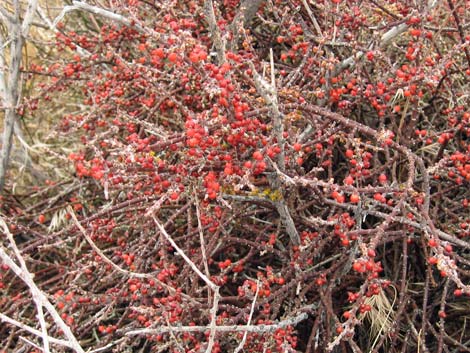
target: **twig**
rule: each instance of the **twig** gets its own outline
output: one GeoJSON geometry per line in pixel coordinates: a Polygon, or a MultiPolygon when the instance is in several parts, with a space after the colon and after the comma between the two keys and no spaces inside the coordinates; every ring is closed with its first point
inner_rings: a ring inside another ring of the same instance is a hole
{"type": "Polygon", "coordinates": [[[464,31],[461,24],[461,21],[458,15],[457,9],[456,9],[452,0],[447,0],[447,3],[451,11],[458,29],[459,36],[462,44],[464,45],[463,48],[467,61],[469,67],[470,69],[470,53],[467,46],[465,46],[466,38],[464,31]]]}
{"type": "MultiPolygon", "coordinates": [[[[9,317],[1,313],[0,314],[0,320],[10,324],[44,339],[44,336],[42,332],[38,330],[20,322],[9,317]]],[[[74,348],[73,347],[68,341],[48,336],[47,338],[49,342],[55,344],[70,348],[74,348]]]]}
{"type": "Polygon", "coordinates": [[[206,349],[206,353],[210,353],[212,352],[212,348],[215,342],[215,335],[217,331],[217,320],[216,322],[217,317],[218,305],[220,297],[219,291],[219,287],[216,287],[214,291],[214,296],[213,303],[212,307],[210,311],[211,317],[211,321],[209,326],[210,332],[209,336],[208,345],[206,349]]]}
{"type": "MultiPolygon", "coordinates": [[[[360,320],[356,318],[356,313],[359,308],[359,305],[355,305],[350,311],[350,317],[343,325],[343,331],[335,337],[335,339],[329,343],[326,348],[326,352],[332,352],[335,348],[342,340],[351,335],[353,336],[355,332],[355,326],[360,323],[360,320]]],[[[369,280],[366,280],[361,286],[360,290],[358,292],[360,296],[364,295],[367,289],[369,284],[369,280]]]]}
{"type": "Polygon", "coordinates": [[[126,340],[126,337],[122,337],[122,338],[114,340],[110,343],[102,347],[98,348],[88,351],[86,352],[89,353],[96,353],[107,350],[113,346],[114,346],[126,340]]]}
{"type": "Polygon", "coordinates": [[[270,49],[271,82],[269,83],[258,73],[252,61],[248,62],[253,73],[253,79],[258,93],[263,97],[273,117],[273,127],[274,135],[280,148],[280,152],[277,157],[277,162],[281,170],[285,171],[284,143],[283,130],[283,115],[279,108],[276,86],[275,85],[274,66],[272,49],[270,49]]]}
{"type": "Polygon", "coordinates": [[[322,36],[322,32],[320,27],[315,17],[306,0],[302,0],[302,4],[303,4],[314,26],[317,33],[317,35],[322,36]]]}
{"type": "MultiPolygon", "coordinates": [[[[393,27],[381,36],[379,43],[379,46],[384,47],[388,45],[394,38],[407,31],[409,27],[406,23],[402,23],[393,27]]],[[[335,75],[336,75],[348,68],[354,67],[355,62],[361,59],[365,54],[363,51],[358,51],[358,52],[344,60],[340,63],[338,65],[335,69],[335,75]]],[[[433,7],[437,5],[438,1],[435,1],[428,7],[427,11],[430,11],[433,7]]],[[[372,45],[370,45],[369,48],[372,49],[372,45]]]]}
{"type": "MultiPolygon", "coordinates": [[[[260,284],[258,279],[257,284],[256,290],[252,303],[247,324],[247,326],[250,326],[255,307],[256,302],[259,292],[260,284]]],[[[248,332],[246,330],[240,343],[236,349],[235,349],[234,353],[239,353],[243,348],[245,344],[248,332]]]]}
{"type": "Polygon", "coordinates": [[[61,12],[54,20],[52,24],[54,31],[58,24],[68,12],[76,11],[77,10],[81,10],[96,14],[104,17],[132,28],[134,28],[140,32],[155,35],[159,38],[159,34],[149,28],[145,28],[123,16],[108,10],[87,4],[87,3],[80,1],[73,1],[72,4],[74,5],[65,6],[61,12]]]}
{"type": "Polygon", "coordinates": [[[438,346],[437,353],[442,353],[443,347],[443,343],[445,332],[445,313],[446,299],[449,286],[449,279],[447,278],[445,282],[443,291],[442,292],[440,306],[440,313],[442,313],[443,314],[438,316],[440,316],[439,329],[438,346]]]}
{"type": "Polygon", "coordinates": [[[162,224],[153,216],[153,219],[157,227],[164,237],[169,241],[171,245],[184,260],[193,270],[211,289],[215,291],[219,287],[214,283],[205,275],[200,271],[194,263],[176,243],[166,231],[162,224]]]}
{"type": "Polygon", "coordinates": [[[18,336],[19,340],[23,341],[30,345],[38,350],[41,350],[42,351],[41,347],[39,346],[35,343],[25,337],[21,336],[18,336]]]}
{"type": "Polygon", "coordinates": [[[197,219],[198,223],[198,229],[200,240],[200,244],[202,257],[206,274],[209,278],[210,275],[207,258],[206,252],[205,245],[203,230],[199,206],[199,202],[196,193],[194,193],[195,202],[197,219]]]}
{"type": "Polygon", "coordinates": [[[148,278],[155,279],[154,275],[143,273],[136,273],[122,268],[107,257],[88,235],[86,231],[80,223],[77,218],[72,208],[73,207],[68,206],[68,211],[72,218],[75,224],[87,241],[92,248],[101,258],[105,262],[112,266],[116,270],[121,273],[125,274],[131,277],[144,278],[148,278]]]}
{"type": "MultiPolygon", "coordinates": [[[[139,273],[127,270],[122,268],[107,257],[88,235],[86,231],[80,223],[77,218],[71,206],[68,206],[68,211],[72,218],[75,224],[87,241],[92,248],[101,258],[105,262],[112,266],[116,270],[121,273],[127,275],[131,277],[140,278],[145,278],[154,280],[155,282],[169,291],[175,294],[176,290],[167,284],[159,280],[155,275],[151,274],[143,273],[139,273]]],[[[186,299],[190,299],[188,295],[183,295],[186,299]]]]}
{"type": "Polygon", "coordinates": [[[210,311],[211,315],[211,321],[209,327],[210,331],[207,350],[206,348],[206,353],[210,353],[214,344],[215,335],[217,331],[217,325],[216,320],[217,316],[218,304],[220,297],[219,291],[219,287],[200,271],[195,264],[175,242],[167,232],[161,223],[154,217],[152,217],[157,227],[165,238],[169,241],[172,246],[177,252],[184,260],[203,281],[207,284],[209,288],[213,290],[214,294],[213,303],[212,307],[210,311]]]}
{"type": "Polygon", "coordinates": [[[47,331],[47,327],[44,316],[43,307],[39,299],[34,296],[33,295],[33,299],[35,303],[37,310],[38,314],[37,316],[40,323],[42,335],[41,336],[43,342],[44,352],[46,353],[50,353],[50,347],[49,336],[47,331]]]}

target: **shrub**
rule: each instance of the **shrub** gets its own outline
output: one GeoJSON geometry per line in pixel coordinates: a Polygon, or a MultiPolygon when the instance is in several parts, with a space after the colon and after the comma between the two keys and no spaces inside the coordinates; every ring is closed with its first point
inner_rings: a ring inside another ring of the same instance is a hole
{"type": "MultiPolygon", "coordinates": [[[[81,6],[79,10],[97,13],[93,23],[61,23],[56,47],[65,54],[50,90],[79,89],[84,98],[81,110],[64,115],[57,129],[65,138],[79,135],[84,147],[68,155],[75,171],[76,187],[48,186],[42,192],[50,202],[38,202],[17,213],[4,203],[11,229],[40,288],[46,293],[84,348],[112,347],[113,351],[135,350],[181,352],[295,352],[332,351],[341,344],[345,351],[442,351],[443,347],[463,348],[469,334],[462,331],[464,303],[458,297],[469,294],[468,279],[469,192],[470,168],[468,92],[470,71],[469,38],[461,24],[468,22],[468,5],[451,1],[413,5],[407,1],[319,1],[314,4],[304,1],[223,1],[217,6],[210,1],[158,2],[114,0],[112,10],[81,6]],[[68,60],[69,51],[85,52],[68,60]]],[[[4,296],[2,312],[35,326],[35,311],[24,286],[6,267],[2,275],[4,296]],[[28,309],[19,313],[19,303],[28,309]]],[[[59,327],[50,327],[49,335],[59,336],[59,327]]],[[[1,339],[7,344],[6,328],[1,339]]]]}

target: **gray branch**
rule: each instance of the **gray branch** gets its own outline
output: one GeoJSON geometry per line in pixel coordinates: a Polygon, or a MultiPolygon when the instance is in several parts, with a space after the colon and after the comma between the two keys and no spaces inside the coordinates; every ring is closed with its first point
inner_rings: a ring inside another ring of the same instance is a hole
{"type": "MultiPolygon", "coordinates": [[[[215,328],[217,332],[246,332],[261,333],[272,332],[283,327],[295,325],[309,317],[306,313],[302,313],[294,317],[283,320],[276,324],[267,325],[263,324],[259,325],[244,325],[222,326],[216,326],[215,328]]],[[[195,332],[205,332],[209,330],[208,326],[160,326],[162,327],[140,329],[129,331],[125,333],[127,336],[157,334],[172,332],[174,333],[195,332]]]]}
{"type": "Polygon", "coordinates": [[[134,28],[140,32],[155,35],[157,33],[149,28],[144,27],[134,22],[123,16],[106,9],[98,8],[100,7],[90,5],[81,1],[76,1],[76,0],[71,3],[74,5],[65,6],[59,15],[54,19],[53,24],[54,30],[58,23],[62,20],[65,15],[70,12],[80,10],[96,14],[122,24],[129,27],[134,28]]]}
{"type": "Polygon", "coordinates": [[[206,0],[204,3],[204,13],[207,19],[209,27],[209,31],[211,34],[212,38],[217,54],[218,64],[220,65],[225,62],[225,41],[222,37],[221,32],[217,24],[217,22],[214,9],[214,5],[212,0],[206,0]]]}
{"type": "MultiPolygon", "coordinates": [[[[67,346],[71,347],[76,353],[85,353],[69,326],[64,322],[60,315],[44,293],[39,289],[34,281],[34,275],[29,272],[24,259],[16,245],[15,241],[4,220],[0,217],[0,225],[9,242],[15,256],[20,266],[9,256],[4,247],[0,244],[0,258],[2,262],[9,266],[12,271],[27,285],[35,301],[45,308],[49,313],[54,321],[64,334],[68,341],[67,346]]],[[[47,340],[52,341],[49,337],[44,337],[44,333],[41,332],[40,336],[47,340]]],[[[7,317],[2,317],[2,320],[7,320],[7,317]]]]}
{"type": "Polygon", "coordinates": [[[2,192],[5,184],[6,173],[8,169],[13,139],[13,134],[16,132],[21,138],[22,136],[18,121],[17,110],[21,94],[21,90],[20,79],[21,81],[20,69],[23,46],[38,6],[38,0],[29,0],[25,14],[22,23],[20,20],[20,9],[19,2],[14,3],[14,12],[11,16],[4,8],[0,8],[1,12],[1,17],[9,29],[9,37],[5,44],[0,38],[0,91],[4,112],[4,123],[2,139],[2,145],[0,153],[0,192],[2,192]],[[6,79],[5,74],[6,67],[5,63],[4,48],[9,45],[10,60],[8,66],[8,79],[6,79]]]}

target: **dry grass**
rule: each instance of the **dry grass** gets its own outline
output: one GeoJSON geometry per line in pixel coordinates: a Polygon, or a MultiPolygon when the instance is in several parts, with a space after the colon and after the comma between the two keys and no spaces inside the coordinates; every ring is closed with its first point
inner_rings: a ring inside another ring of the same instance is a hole
{"type": "Polygon", "coordinates": [[[385,290],[383,290],[377,295],[366,297],[363,304],[370,305],[371,310],[365,313],[362,318],[368,322],[370,326],[370,340],[371,344],[370,348],[371,352],[383,333],[384,334],[388,334],[392,330],[393,326],[395,313],[394,312],[394,308],[397,298],[397,291],[395,287],[391,286],[394,292],[394,297],[390,298],[385,290]]]}

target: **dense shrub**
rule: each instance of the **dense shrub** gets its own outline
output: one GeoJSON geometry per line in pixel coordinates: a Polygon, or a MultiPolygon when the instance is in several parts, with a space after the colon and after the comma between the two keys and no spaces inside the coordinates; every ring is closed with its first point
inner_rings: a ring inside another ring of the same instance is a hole
{"type": "MultiPolygon", "coordinates": [[[[230,352],[243,348],[246,352],[386,351],[395,352],[469,350],[463,315],[468,310],[469,245],[470,117],[469,104],[470,43],[468,2],[350,1],[230,1],[165,1],[111,1],[108,9],[80,7],[80,13],[94,13],[92,21],[67,14],[58,25],[57,48],[61,54],[56,66],[33,68],[36,73],[56,76],[45,88],[48,92],[77,91],[84,97],[80,110],[64,114],[56,130],[64,139],[80,137],[83,147],[67,156],[74,169],[73,182],[56,180],[14,206],[14,198],[4,198],[4,217],[39,287],[46,293],[84,349],[109,346],[108,351],[189,352],[230,352]]],[[[27,288],[8,266],[3,267],[1,313],[36,327],[36,311],[27,288]]],[[[4,348],[31,347],[3,327],[0,332],[4,348]]],[[[58,326],[49,327],[50,336],[61,337],[58,326]]]]}

